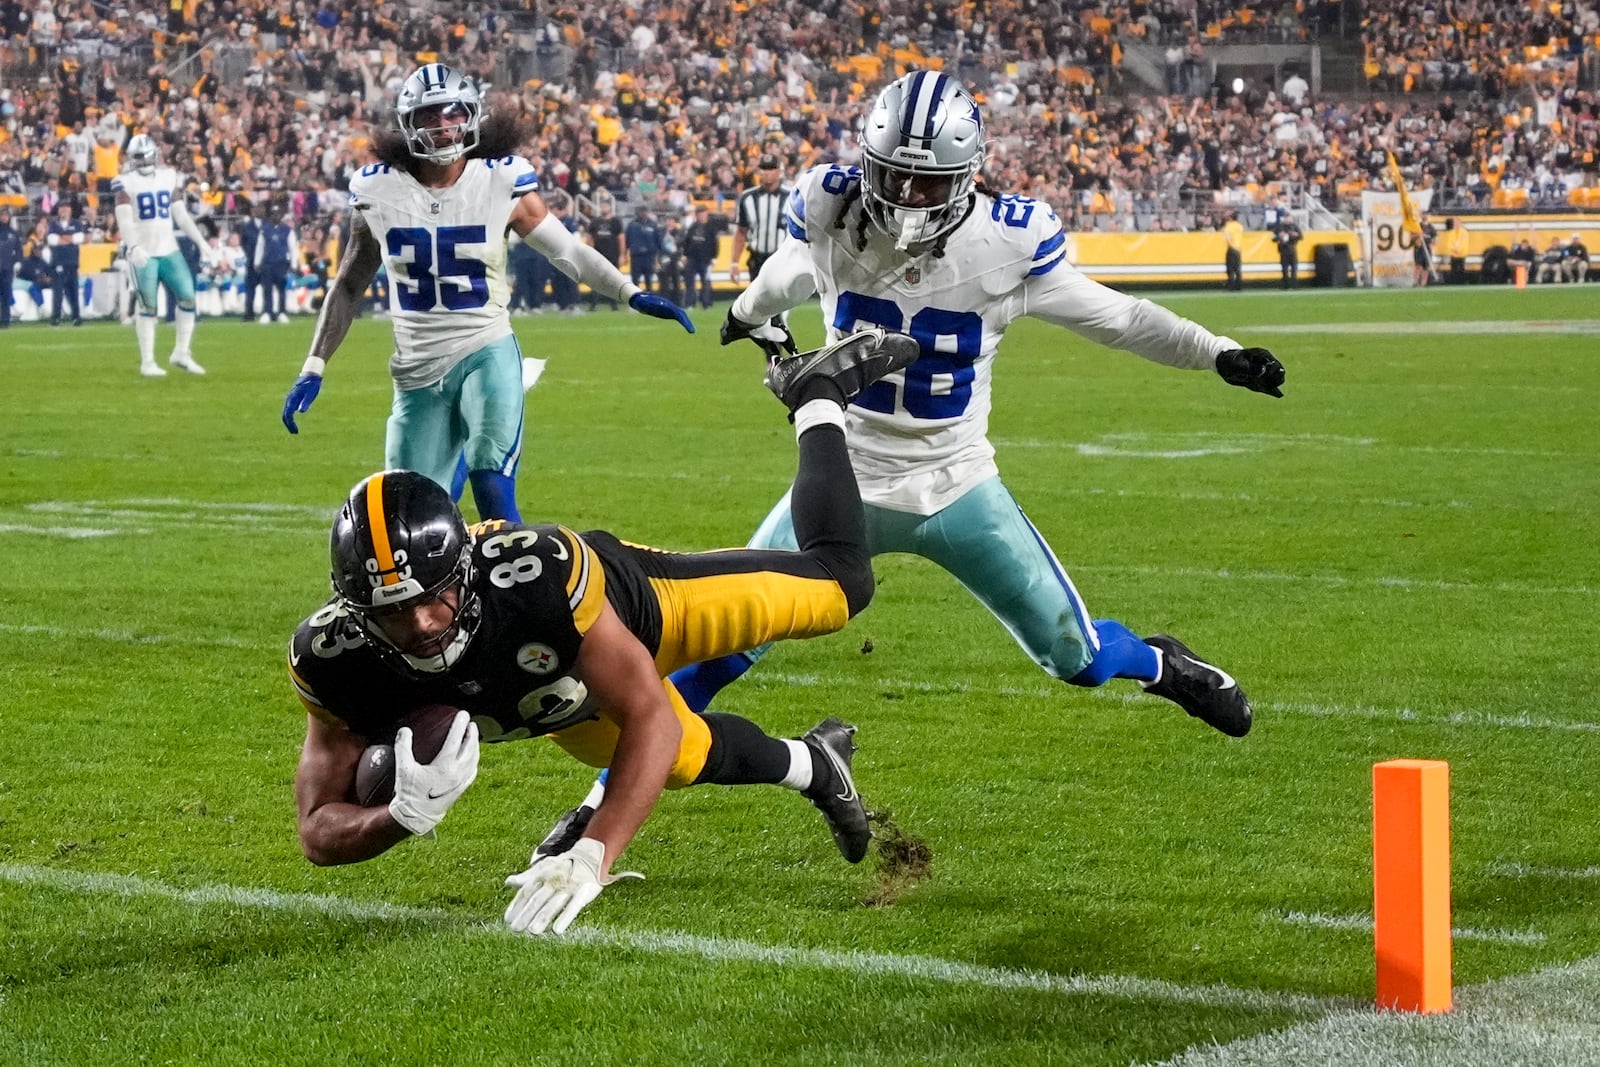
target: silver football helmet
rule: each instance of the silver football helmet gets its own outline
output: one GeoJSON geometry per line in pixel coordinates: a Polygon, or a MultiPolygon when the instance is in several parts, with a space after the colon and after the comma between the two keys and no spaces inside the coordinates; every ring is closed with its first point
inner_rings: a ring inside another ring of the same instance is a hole
{"type": "Polygon", "coordinates": [[[413,156],[439,164],[448,164],[462,157],[478,144],[483,109],[480,92],[473,81],[454,68],[437,62],[418,67],[403,83],[396,100],[396,112],[400,128],[413,156]]]}
{"type": "Polygon", "coordinates": [[[126,147],[126,155],[132,170],[142,174],[150,174],[156,169],[158,158],[158,149],[152,138],[144,134],[137,134],[130,139],[126,147]]]}
{"type": "Polygon", "coordinates": [[[985,145],[983,119],[974,98],[953,77],[936,71],[914,71],[890,84],[877,97],[861,128],[863,203],[870,219],[884,232],[895,238],[898,249],[921,251],[955,228],[963,220],[975,178],[983,166],[985,145]]]}

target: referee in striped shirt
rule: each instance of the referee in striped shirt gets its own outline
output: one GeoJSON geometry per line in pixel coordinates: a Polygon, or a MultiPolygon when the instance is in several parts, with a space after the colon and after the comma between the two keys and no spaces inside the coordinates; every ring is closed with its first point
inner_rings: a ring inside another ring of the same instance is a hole
{"type": "Polygon", "coordinates": [[[763,265],[778,248],[785,234],[785,212],[791,189],[782,185],[780,163],[775,155],[765,154],[758,161],[758,184],[743,191],[737,201],[730,279],[737,285],[740,279],[740,260],[748,247],[748,268],[751,282],[757,277],[763,265]]]}

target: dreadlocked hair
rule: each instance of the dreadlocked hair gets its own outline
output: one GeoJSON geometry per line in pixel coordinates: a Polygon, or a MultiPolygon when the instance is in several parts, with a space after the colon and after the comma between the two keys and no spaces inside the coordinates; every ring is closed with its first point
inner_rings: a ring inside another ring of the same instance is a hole
{"type": "MultiPolygon", "coordinates": [[[[851,183],[832,225],[835,230],[843,227],[851,209],[862,197],[861,182],[858,178],[856,182],[851,183]]],[[[856,252],[862,252],[865,247],[865,231],[867,223],[867,215],[863,209],[856,227],[855,238],[856,252]]]]}
{"type": "MultiPolygon", "coordinates": [[[[842,228],[851,208],[863,196],[860,180],[850,186],[833,224],[834,229],[842,228]]],[[[854,244],[857,253],[864,252],[866,245],[866,235],[869,222],[868,213],[863,209],[860,213],[854,228],[854,244]]],[[[943,259],[946,253],[946,241],[956,227],[939,236],[931,252],[934,258],[943,259]]],[[[1001,194],[980,179],[975,177],[973,187],[975,191],[997,199],[1001,194]]],[[[969,195],[965,211],[970,212],[975,202],[969,195]]]]}
{"type": "MultiPolygon", "coordinates": [[[[483,117],[480,126],[478,143],[464,158],[498,158],[515,154],[521,146],[534,140],[531,122],[522,114],[507,112],[493,112],[483,117]]],[[[396,127],[384,127],[375,131],[373,137],[373,152],[379,162],[414,176],[420,161],[412,155],[409,143],[403,133],[396,127]]]]}

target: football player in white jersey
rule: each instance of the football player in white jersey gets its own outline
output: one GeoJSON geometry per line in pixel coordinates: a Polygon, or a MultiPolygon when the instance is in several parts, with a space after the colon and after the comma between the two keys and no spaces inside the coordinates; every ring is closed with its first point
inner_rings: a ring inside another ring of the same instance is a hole
{"type": "Polygon", "coordinates": [[[150,136],[140,133],[129,140],[125,153],[129,166],[111,182],[115,200],[114,213],[137,300],[135,327],[141,359],[141,375],[159,378],[167,373],[155,360],[158,286],[165,285],[175,308],[176,341],[169,364],[198,376],[206,371],[193,359],[190,348],[196,320],[194,278],[176,242],[175,227],[188,236],[205,255],[209,245],[190,215],[181,193],[182,183],[173,168],[160,165],[158,147],[150,136]]]}
{"type": "MultiPolygon", "coordinates": [[[[862,169],[821,166],[801,177],[787,212],[790,237],[730,308],[722,343],[749,336],[774,355],[794,345],[768,322],[818,292],[830,339],[872,324],[909,333],[923,345],[917,362],[864,391],[847,410],[847,434],[866,509],[871,552],[907,552],[932,560],[954,575],[993,613],[1044,671],[1073,685],[1097,687],[1114,678],[1131,678],[1231,737],[1251,728],[1251,705],[1233,678],[1169,635],[1141,638],[1119,622],[1093,617],[1051,550],[1002,483],[987,434],[993,365],[1002,334],[1015,319],[1028,315],[1170,367],[1215,371],[1229,384],[1280,397],[1285,369],[1265,348],[1245,348],[1161,307],[1101,286],[1066,263],[1063,225],[1046,202],[992,192],[977,181],[984,159],[984,125],[977,103],[953,77],[925,70],[898,79],[880,93],[862,128],[862,169]]],[[[691,706],[700,707],[759,658],[759,651],[685,668],[672,677],[691,706]]],[[[759,527],[751,546],[794,545],[787,496],[759,527]]]]}
{"type": "Polygon", "coordinates": [[[679,322],[690,334],[695,330],[685,311],[661,297],[644,293],[548,213],[531,163],[513,153],[525,137],[514,116],[485,116],[477,85],[453,68],[435,62],[418,68],[402,84],[395,106],[399,129],[378,136],[375,147],[379,161],[363,168],[350,182],[351,238],[319,317],[308,358],[286,398],[281,419],[290,433],[299,433],[294,415],[306,412],[318,394],[326,364],[345,337],[381,264],[388,270],[395,352],[390,361],[395,397],[386,433],[385,466],[420,472],[448,489],[462,451],[480,518],[519,521],[513,482],[521,450],[523,391],[521,355],[507,312],[507,236],[509,231],[545,255],[558,269],[642,313],[679,322]]]}

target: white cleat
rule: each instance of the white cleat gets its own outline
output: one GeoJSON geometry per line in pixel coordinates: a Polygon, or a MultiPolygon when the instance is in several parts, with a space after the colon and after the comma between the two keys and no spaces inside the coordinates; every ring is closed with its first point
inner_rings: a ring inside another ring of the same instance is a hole
{"type": "Polygon", "coordinates": [[[281,312],[276,316],[276,322],[280,324],[288,324],[291,320],[287,313],[281,312]]]}
{"type": "Polygon", "coordinates": [[[169,365],[195,375],[202,375],[206,373],[205,369],[195,361],[189,353],[174,353],[169,361],[169,365]]]}
{"type": "Polygon", "coordinates": [[[525,392],[530,391],[538,382],[545,368],[546,360],[526,357],[521,360],[522,381],[525,392]]]}
{"type": "Polygon", "coordinates": [[[270,324],[272,320],[270,314],[266,312],[262,312],[259,316],[257,320],[259,324],[270,324]]]}
{"type": "Polygon", "coordinates": [[[162,377],[167,375],[167,371],[154,362],[141,364],[140,371],[141,375],[147,377],[162,377]]]}

